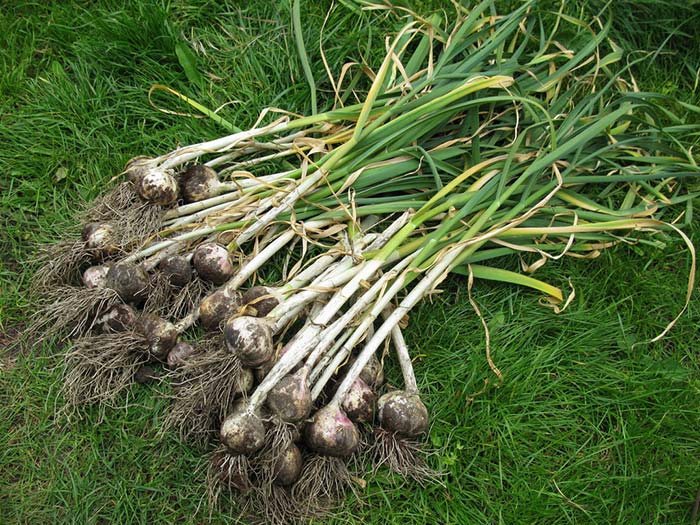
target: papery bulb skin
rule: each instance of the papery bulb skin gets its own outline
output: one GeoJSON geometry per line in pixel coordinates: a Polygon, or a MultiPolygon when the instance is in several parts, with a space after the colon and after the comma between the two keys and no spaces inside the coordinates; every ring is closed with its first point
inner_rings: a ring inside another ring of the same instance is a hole
{"type": "Polygon", "coordinates": [[[105,288],[107,285],[107,276],[111,265],[99,265],[87,268],[82,275],[82,281],[86,288],[97,289],[105,288]]]}
{"type": "Polygon", "coordinates": [[[368,386],[376,388],[382,385],[384,380],[384,375],[382,363],[374,353],[361,372],[360,377],[368,386]]]}
{"type": "Polygon", "coordinates": [[[305,427],[305,441],[312,450],[321,454],[336,457],[348,457],[358,448],[360,440],[359,433],[355,425],[339,407],[333,405],[329,405],[318,410],[313,417],[313,421],[305,427]]]}
{"type": "Polygon", "coordinates": [[[362,379],[357,378],[343,400],[342,407],[349,418],[353,421],[359,423],[364,423],[371,422],[373,419],[376,396],[372,390],[362,379]]]}
{"type": "Polygon", "coordinates": [[[112,307],[105,315],[100,318],[101,327],[103,332],[118,332],[134,330],[138,327],[139,317],[138,311],[126,304],[119,304],[112,307]]]}
{"type": "Polygon", "coordinates": [[[200,201],[217,195],[221,186],[218,176],[215,170],[205,165],[191,165],[181,175],[180,182],[183,197],[187,203],[200,201]]]}
{"type": "Polygon", "coordinates": [[[182,255],[170,255],[160,262],[159,267],[160,271],[165,275],[173,286],[180,287],[184,287],[192,281],[194,272],[191,264],[188,258],[182,255]]]}
{"type": "Polygon", "coordinates": [[[122,300],[127,303],[141,303],[147,296],[150,281],[147,273],[141,266],[131,263],[120,262],[110,266],[106,276],[106,286],[116,291],[122,300]]]}
{"type": "Polygon", "coordinates": [[[179,193],[179,188],[175,177],[167,171],[154,167],[150,167],[143,173],[138,182],[137,189],[140,196],[145,200],[153,204],[165,206],[175,203],[177,201],[179,193]]]}
{"type": "Polygon", "coordinates": [[[234,314],[240,306],[240,293],[236,291],[229,291],[224,288],[213,292],[203,299],[199,308],[200,314],[199,321],[205,329],[212,331],[218,329],[223,322],[234,314]]]}
{"type": "Polygon", "coordinates": [[[240,395],[246,395],[251,393],[255,385],[255,379],[253,370],[249,368],[241,368],[237,378],[235,379],[236,383],[235,388],[236,393],[240,395]]]}
{"type": "Polygon", "coordinates": [[[272,337],[272,329],[268,323],[258,318],[247,316],[235,316],[228,319],[224,326],[224,337],[229,351],[238,356],[244,367],[257,367],[271,359],[274,353],[272,337]]]}
{"type": "Polygon", "coordinates": [[[153,356],[158,360],[165,361],[171,349],[175,346],[179,334],[176,328],[172,323],[153,314],[145,314],[141,317],[139,330],[146,338],[149,344],[149,349],[153,356]]]}
{"type": "Polygon", "coordinates": [[[230,255],[224,246],[216,243],[205,243],[198,246],[195,250],[193,256],[192,263],[199,276],[203,279],[217,285],[222,285],[232,277],[235,271],[230,255]]]}
{"type": "Polygon", "coordinates": [[[288,351],[290,347],[289,345],[285,345],[276,352],[276,354],[273,354],[270,359],[266,361],[262,364],[254,368],[255,378],[258,383],[261,383],[280,358],[288,351]]]}
{"type": "Polygon", "coordinates": [[[249,455],[259,450],[264,445],[265,437],[265,429],[264,424],[260,417],[244,409],[240,408],[226,417],[221,426],[220,435],[221,440],[228,449],[235,453],[249,455]]]}
{"type": "Polygon", "coordinates": [[[125,174],[128,180],[137,187],[138,187],[143,177],[147,174],[153,159],[143,155],[139,155],[127,161],[125,169],[125,174]]]}
{"type": "Polygon", "coordinates": [[[82,228],[81,237],[85,245],[85,249],[92,253],[95,257],[105,257],[114,253],[117,251],[114,227],[108,223],[88,223],[82,228]]]}
{"type": "Polygon", "coordinates": [[[396,390],[383,395],[377,402],[377,406],[380,424],[386,430],[408,437],[416,437],[426,432],[429,424],[429,417],[427,409],[417,394],[410,394],[406,392],[396,390]]]}
{"type": "Polygon", "coordinates": [[[197,349],[189,343],[185,342],[177,342],[170,350],[167,355],[166,362],[170,368],[176,368],[185,364],[191,357],[197,353],[197,349]]]}
{"type": "Polygon", "coordinates": [[[308,381],[308,372],[306,368],[302,368],[297,371],[284,377],[272,388],[267,397],[267,404],[271,411],[283,421],[290,423],[296,423],[307,418],[312,408],[312,401],[310,387],[308,381]]]}
{"type": "Polygon", "coordinates": [[[281,486],[289,486],[293,484],[299,479],[303,464],[303,458],[300,450],[295,444],[290,444],[290,446],[280,455],[273,468],[274,478],[274,484],[281,486]]]}

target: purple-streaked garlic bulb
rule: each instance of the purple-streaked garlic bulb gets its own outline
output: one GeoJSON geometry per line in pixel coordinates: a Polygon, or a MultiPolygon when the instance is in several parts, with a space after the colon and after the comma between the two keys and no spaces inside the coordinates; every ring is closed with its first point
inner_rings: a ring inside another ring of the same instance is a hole
{"type": "Polygon", "coordinates": [[[139,155],[126,162],[125,173],[128,180],[138,187],[141,180],[148,171],[153,159],[143,155],[139,155]]]}
{"type": "Polygon", "coordinates": [[[342,408],[350,419],[355,422],[363,423],[372,421],[374,413],[374,408],[376,397],[372,390],[362,379],[358,378],[354,382],[345,397],[342,403],[342,408]]]}
{"type": "Polygon", "coordinates": [[[107,276],[111,265],[100,265],[94,266],[88,268],[83,272],[82,277],[83,284],[88,288],[94,289],[105,288],[107,285],[107,276]]]}
{"type": "Polygon", "coordinates": [[[153,382],[158,379],[158,374],[154,368],[148,365],[143,365],[138,368],[134,374],[134,381],[139,384],[148,384],[153,382]]]}
{"type": "Polygon", "coordinates": [[[260,319],[248,316],[230,317],[224,325],[224,335],[227,347],[231,352],[238,356],[244,367],[256,367],[261,365],[272,358],[274,351],[272,339],[272,330],[269,323],[260,319]]]}
{"type": "Polygon", "coordinates": [[[368,386],[376,388],[381,386],[384,380],[384,375],[382,363],[374,353],[368,362],[360,373],[360,377],[368,386]]]}
{"type": "Polygon", "coordinates": [[[429,417],[427,409],[417,394],[413,394],[398,390],[390,392],[381,396],[377,403],[377,407],[380,424],[386,430],[408,437],[416,437],[426,432],[429,424],[429,417]]]}
{"type": "Polygon", "coordinates": [[[110,223],[88,223],[82,228],[81,237],[85,245],[85,248],[99,257],[106,256],[116,251],[115,233],[114,228],[110,223]]]}
{"type": "Polygon", "coordinates": [[[171,368],[176,368],[185,364],[191,357],[197,353],[197,349],[189,343],[185,342],[178,342],[172,347],[168,353],[166,360],[167,365],[171,368]]]}
{"type": "Polygon", "coordinates": [[[190,283],[193,277],[193,269],[189,259],[185,256],[176,254],[167,257],[159,263],[159,269],[168,279],[173,286],[182,287],[190,283]]]}
{"type": "Polygon", "coordinates": [[[242,304],[246,306],[248,315],[259,317],[265,317],[276,307],[280,304],[280,299],[275,289],[264,286],[254,286],[243,293],[242,298],[242,304]]]}
{"type": "Polygon", "coordinates": [[[244,407],[240,407],[224,419],[219,433],[222,442],[228,449],[237,454],[243,454],[248,455],[253,453],[260,449],[264,445],[265,439],[265,427],[261,418],[249,411],[244,407]]]}
{"type": "Polygon", "coordinates": [[[231,278],[235,271],[230,255],[224,246],[214,243],[205,243],[198,246],[194,251],[192,263],[198,274],[202,279],[209,281],[217,285],[223,284],[231,278]]]}
{"type": "Polygon", "coordinates": [[[203,299],[200,305],[200,323],[208,330],[214,330],[218,329],[222,322],[227,319],[236,312],[240,305],[240,293],[236,291],[229,291],[225,288],[213,292],[203,299]]]}
{"type": "Polygon", "coordinates": [[[221,191],[222,185],[215,170],[205,165],[191,165],[181,174],[180,181],[183,197],[186,202],[194,202],[203,200],[218,195],[221,191]]]}
{"type": "Polygon", "coordinates": [[[316,412],[313,417],[313,421],[305,427],[305,441],[312,450],[325,455],[340,457],[350,456],[359,446],[360,438],[359,433],[355,425],[340,408],[334,405],[327,405],[316,412]]]}
{"type": "Polygon", "coordinates": [[[156,359],[162,360],[166,360],[169,352],[176,344],[179,333],[173,324],[166,320],[152,314],[144,314],[141,319],[139,325],[139,330],[145,337],[149,344],[149,350],[156,359]]]}
{"type": "Polygon", "coordinates": [[[235,388],[236,393],[240,395],[242,394],[245,395],[251,393],[255,385],[255,379],[254,374],[252,369],[244,367],[240,369],[238,376],[235,380],[236,381],[235,388]]]}
{"type": "Polygon", "coordinates": [[[291,423],[295,423],[303,420],[307,418],[312,408],[312,401],[310,388],[308,380],[308,369],[302,368],[297,371],[282,378],[271,390],[267,396],[267,404],[271,411],[283,421],[291,423]]]}
{"type": "Polygon", "coordinates": [[[302,470],[303,462],[301,451],[296,445],[290,444],[288,448],[279,456],[273,467],[274,483],[280,486],[289,486],[293,484],[298,480],[302,470]]]}
{"type": "Polygon", "coordinates": [[[135,264],[121,262],[110,266],[106,276],[106,286],[116,291],[123,301],[129,303],[140,303],[145,299],[148,291],[149,283],[149,277],[145,270],[140,266],[135,264]]]}
{"type": "Polygon", "coordinates": [[[118,304],[109,309],[98,321],[102,328],[103,332],[117,332],[135,330],[139,321],[138,312],[131,306],[124,304],[118,304]]]}
{"type": "Polygon", "coordinates": [[[154,204],[161,205],[170,205],[177,201],[179,193],[179,188],[175,177],[167,171],[156,167],[152,167],[145,170],[139,180],[137,186],[137,190],[140,196],[145,200],[154,204]]]}

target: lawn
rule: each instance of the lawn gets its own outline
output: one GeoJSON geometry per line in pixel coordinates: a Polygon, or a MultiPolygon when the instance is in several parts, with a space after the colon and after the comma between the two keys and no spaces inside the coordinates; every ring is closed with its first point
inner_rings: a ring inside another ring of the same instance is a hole
{"type": "MultiPolygon", "coordinates": [[[[477,281],[472,292],[490,329],[492,356],[504,379],[500,382],[486,362],[484,330],[469,301],[466,278],[452,277],[412,313],[405,335],[414,357],[419,384],[433,421],[427,443],[436,450],[430,461],[446,472],[443,484],[417,485],[382,470],[362,474],[367,484],[359,501],[351,496],[330,523],[549,523],[691,523],[700,494],[700,304],[695,294],[685,314],[665,338],[649,343],[683,307],[691,261],[680,238],[665,237],[654,245],[620,245],[591,260],[567,258],[547,264],[536,276],[576,294],[568,308],[559,314],[539,304],[537,293],[498,283],[477,281]]],[[[158,153],[226,133],[216,121],[190,114],[191,108],[160,90],[148,95],[153,84],[166,85],[192,98],[244,129],[254,124],[261,109],[272,106],[296,113],[311,112],[310,92],[297,51],[287,1],[219,2],[96,2],[90,4],[17,2],[0,11],[0,346],[8,343],[33,311],[29,287],[34,246],[80,227],[73,217],[78,202],[98,196],[133,155],[158,153]]],[[[167,385],[136,385],[122,408],[90,407],[68,415],[62,411],[60,342],[22,354],[4,354],[0,366],[0,523],[238,523],[235,502],[227,500],[220,509],[210,508],[204,489],[205,453],[156,432],[168,410],[167,385]]],[[[700,10],[683,2],[624,1],[613,4],[613,36],[635,58],[641,49],[653,52],[633,70],[641,90],[660,92],[699,106],[700,10]]],[[[376,69],[384,54],[383,36],[401,25],[398,17],[375,11],[356,13],[342,3],[302,1],[303,31],[321,108],[332,104],[333,94],[318,47],[321,32],[326,61],[336,76],[345,62],[363,62],[376,69]]],[[[411,2],[420,14],[451,6],[449,1],[411,2]]],[[[602,1],[567,5],[571,13],[597,13],[602,1]]],[[[700,238],[698,220],[685,229],[695,246],[700,238]]],[[[400,383],[399,368],[387,369],[389,382],[400,383]]],[[[559,9],[559,3],[543,1],[540,10],[559,9]]],[[[502,263],[509,269],[519,268],[515,257],[502,263]]]]}

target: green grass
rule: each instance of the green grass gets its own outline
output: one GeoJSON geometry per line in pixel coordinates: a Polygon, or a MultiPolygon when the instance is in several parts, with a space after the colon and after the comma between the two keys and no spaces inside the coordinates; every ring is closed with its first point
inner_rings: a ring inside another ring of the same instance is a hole
{"type": "MultiPolygon", "coordinates": [[[[646,246],[621,246],[594,260],[569,259],[548,265],[537,276],[576,291],[576,299],[559,315],[539,305],[535,293],[480,281],[472,291],[491,329],[493,358],[505,378],[500,386],[486,363],[482,325],[468,303],[465,279],[454,278],[412,314],[406,337],[417,358],[416,371],[434,420],[429,439],[437,451],[432,461],[449,472],[444,484],[422,487],[382,472],[364,476],[368,483],[363,502],[350,501],[333,523],[689,523],[692,503],[700,486],[700,307],[696,298],[667,339],[646,345],[682,307],[689,263],[680,243],[672,240],[661,252],[646,246]]],[[[70,218],[78,200],[95,197],[134,154],[154,154],[225,132],[212,121],[162,113],[149,104],[147,93],[152,84],[163,83],[214,109],[242,129],[251,126],[262,108],[272,105],[295,112],[309,112],[309,90],[292,33],[291,6],[273,1],[221,4],[200,0],[144,3],[96,2],[88,9],[60,2],[48,5],[27,2],[0,12],[0,248],[0,327],[4,334],[29,315],[27,260],[35,243],[52,239],[73,226],[70,218]],[[175,51],[177,44],[189,46],[196,58],[196,71],[185,71],[175,51]]],[[[203,494],[202,452],[177,443],[174,437],[157,438],[155,429],[168,408],[152,387],[136,387],[127,410],[90,408],[69,419],[57,413],[60,364],[55,347],[11,360],[4,358],[0,372],[0,523],[173,523],[236,523],[235,509],[218,512],[209,508],[203,494]]],[[[337,6],[325,29],[324,50],[336,76],[344,62],[362,59],[375,68],[381,59],[384,35],[398,20],[374,15],[357,16],[337,6]]],[[[688,102],[700,103],[694,77],[700,69],[698,49],[691,46],[694,14],[678,4],[686,35],[673,36],[658,59],[635,70],[642,89],[664,91],[688,102]]],[[[629,48],[658,49],[674,21],[654,16],[660,4],[649,2],[632,11],[632,1],[613,4],[617,39],[629,48]]],[[[328,5],[301,0],[304,36],[321,108],[333,94],[319,58],[318,37],[328,5]]],[[[157,106],[188,112],[176,99],[154,95],[157,106]]],[[[416,2],[421,13],[450,2],[416,2]]],[[[697,245],[700,229],[697,224],[689,231],[697,245]]],[[[388,379],[399,382],[398,369],[389,369],[388,379]]],[[[503,262],[514,269],[517,259],[503,262]]]]}

